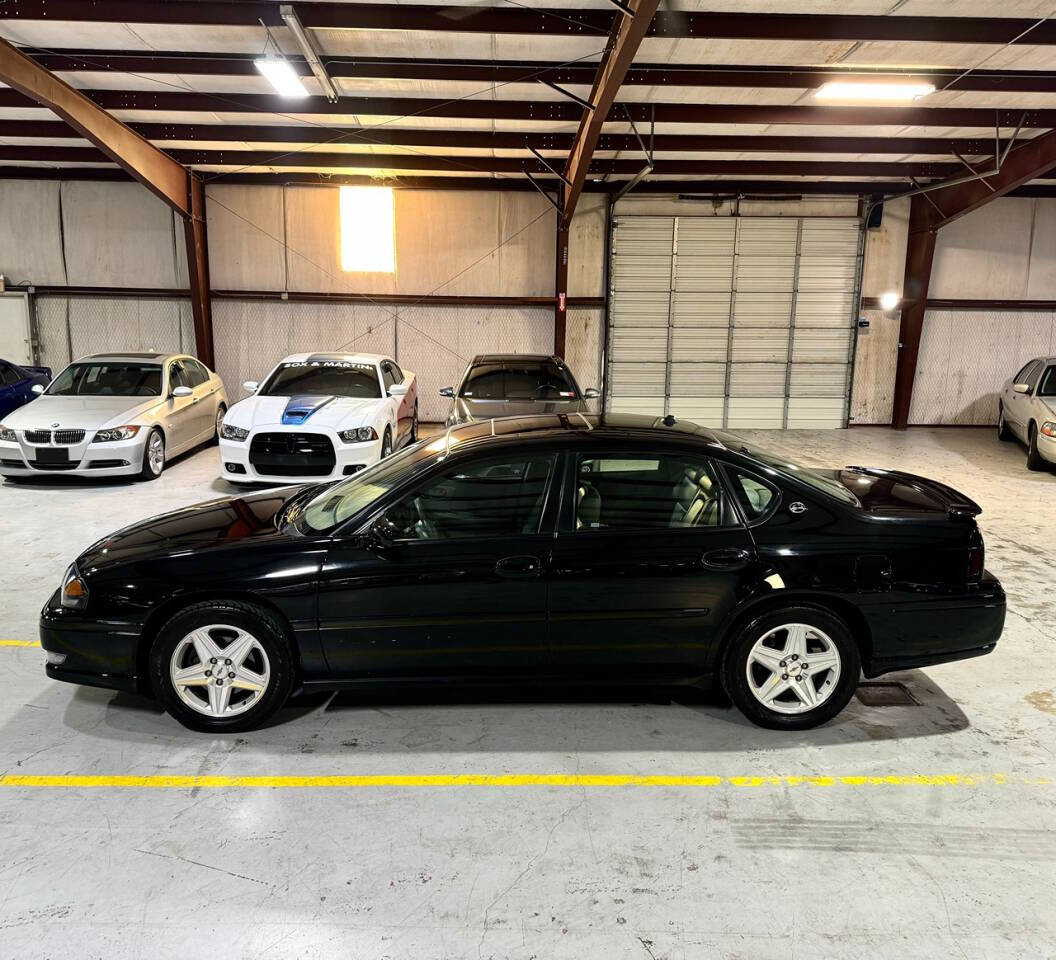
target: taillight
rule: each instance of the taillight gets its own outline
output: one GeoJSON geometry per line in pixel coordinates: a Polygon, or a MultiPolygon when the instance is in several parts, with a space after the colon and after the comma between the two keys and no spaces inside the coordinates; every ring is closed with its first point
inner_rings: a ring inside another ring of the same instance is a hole
{"type": "Polygon", "coordinates": [[[983,573],[985,557],[983,546],[969,548],[969,552],[968,569],[969,579],[974,580],[981,579],[983,573]]]}

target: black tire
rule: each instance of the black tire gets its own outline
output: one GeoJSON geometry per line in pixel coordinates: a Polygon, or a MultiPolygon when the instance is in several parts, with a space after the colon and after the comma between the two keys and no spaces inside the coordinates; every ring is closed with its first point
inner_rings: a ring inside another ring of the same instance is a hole
{"type": "Polygon", "coordinates": [[[383,437],[381,453],[380,454],[379,459],[384,459],[391,455],[393,451],[392,438],[392,433],[390,428],[386,427],[383,437]]]}
{"type": "Polygon", "coordinates": [[[844,622],[829,611],[806,605],[795,605],[766,613],[753,620],[740,629],[726,648],[721,665],[722,684],[727,694],[740,711],[754,724],[765,728],[779,730],[805,730],[824,724],[840,713],[849,701],[857,686],[861,668],[860,655],[854,638],[844,622]],[[772,709],[756,698],[749,685],[747,673],[749,655],[754,645],[769,632],[783,625],[795,623],[814,627],[828,635],[840,658],[839,674],[831,693],[817,707],[800,713],[788,714],[772,709]]]}
{"type": "Polygon", "coordinates": [[[150,678],[154,692],[168,713],[184,726],[193,730],[212,733],[241,732],[259,727],[286,702],[293,687],[294,677],[294,660],[285,629],[271,612],[255,605],[238,601],[205,601],[193,605],[176,614],[161,628],[150,649],[150,678]],[[268,686],[252,707],[229,718],[215,718],[199,712],[187,705],[177,692],[170,676],[170,661],[179,644],[193,629],[216,624],[235,627],[252,634],[267,655],[270,674],[268,686]]]}
{"type": "Polygon", "coordinates": [[[225,405],[221,403],[218,406],[214,435],[210,441],[210,445],[218,445],[220,437],[220,423],[224,414],[227,409],[225,405]]]}
{"type": "Polygon", "coordinates": [[[416,401],[414,409],[409,442],[411,445],[418,440],[419,426],[419,416],[418,405],[416,401]]]}
{"type": "Polygon", "coordinates": [[[1045,470],[1046,464],[1038,449],[1037,440],[1037,425],[1031,422],[1028,432],[1028,439],[1026,463],[1029,470],[1036,471],[1045,470]]]}
{"type": "Polygon", "coordinates": [[[165,442],[164,434],[159,427],[153,427],[148,435],[143,454],[143,459],[139,476],[140,480],[149,481],[156,480],[163,473],[166,464],[164,460],[165,442]],[[160,437],[161,446],[163,459],[160,468],[156,473],[152,466],[150,455],[150,449],[154,436],[160,437]]]}
{"type": "Polygon", "coordinates": [[[1015,437],[1004,418],[1003,411],[1003,406],[999,404],[998,433],[999,440],[1006,442],[1012,441],[1015,437]]]}

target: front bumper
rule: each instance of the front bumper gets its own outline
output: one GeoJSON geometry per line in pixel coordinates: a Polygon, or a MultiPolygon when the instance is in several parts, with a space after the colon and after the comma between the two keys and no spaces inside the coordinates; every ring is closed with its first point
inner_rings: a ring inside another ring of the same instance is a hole
{"type": "Polygon", "coordinates": [[[923,595],[901,594],[887,602],[863,608],[873,640],[871,653],[864,665],[864,673],[869,679],[892,671],[910,669],[986,655],[993,651],[1002,633],[1006,612],[1005,593],[998,580],[985,571],[981,582],[962,594],[933,594],[923,595]]]}
{"type": "Polygon", "coordinates": [[[335,461],[333,469],[328,472],[288,474],[262,471],[252,462],[251,453],[252,440],[256,433],[274,433],[285,432],[276,427],[263,427],[250,433],[245,442],[221,439],[219,444],[221,476],[230,482],[239,483],[260,483],[276,485],[313,483],[347,478],[375,463],[381,458],[382,440],[357,443],[344,443],[336,435],[326,431],[309,431],[302,429],[288,432],[317,433],[328,438],[333,445],[335,461]]]}
{"type": "Polygon", "coordinates": [[[21,477],[32,476],[81,476],[104,477],[130,476],[138,474],[142,467],[145,443],[150,431],[140,430],[138,435],[128,440],[102,443],[89,442],[94,431],[89,430],[81,443],[65,445],[36,445],[25,442],[24,436],[16,442],[0,441],[0,475],[21,477]],[[64,464],[42,463],[38,451],[66,451],[67,460],[64,464]]]}
{"type": "Polygon", "coordinates": [[[1050,463],[1056,464],[1056,438],[1052,438],[1042,434],[1039,429],[1037,436],[1037,443],[1038,451],[1042,458],[1050,463]]]}
{"type": "Polygon", "coordinates": [[[80,612],[62,608],[57,590],[41,611],[39,630],[43,650],[65,657],[61,664],[49,662],[44,669],[51,679],[130,692],[141,692],[143,678],[139,676],[137,653],[141,634],[139,623],[88,620],[80,612]]]}

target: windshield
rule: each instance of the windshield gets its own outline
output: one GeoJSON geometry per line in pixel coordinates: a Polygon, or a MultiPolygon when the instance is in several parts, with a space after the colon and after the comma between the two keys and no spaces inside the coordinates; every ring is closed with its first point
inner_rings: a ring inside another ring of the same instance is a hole
{"type": "Polygon", "coordinates": [[[843,502],[858,505],[859,501],[847,488],[837,481],[813,470],[771,453],[734,435],[715,429],[714,434],[728,449],[745,454],[769,467],[789,475],[805,483],[819,491],[843,502]]]}
{"type": "Polygon", "coordinates": [[[343,361],[301,361],[281,363],[271,374],[258,393],[265,396],[325,395],[358,398],[379,398],[383,396],[375,365],[371,363],[343,361]]]}
{"type": "Polygon", "coordinates": [[[160,365],[131,362],[87,362],[71,364],[55,380],[45,392],[52,396],[160,396],[163,370],[160,365]]]}
{"type": "Polygon", "coordinates": [[[370,506],[374,502],[402,483],[424,463],[446,452],[447,442],[444,435],[417,443],[377,463],[347,480],[328,487],[308,503],[291,520],[302,534],[310,535],[329,531],[370,506]]]}
{"type": "Polygon", "coordinates": [[[460,396],[472,400],[574,400],[579,396],[566,370],[552,361],[510,361],[481,364],[470,369],[460,391],[460,396]]]}

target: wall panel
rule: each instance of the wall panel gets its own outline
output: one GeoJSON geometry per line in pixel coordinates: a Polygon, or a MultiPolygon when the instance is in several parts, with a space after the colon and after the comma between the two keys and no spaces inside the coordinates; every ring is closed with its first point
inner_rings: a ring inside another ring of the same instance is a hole
{"type": "Polygon", "coordinates": [[[66,283],[60,229],[59,181],[0,180],[0,271],[12,284],[25,282],[41,285],[61,285],[66,283]]]}

